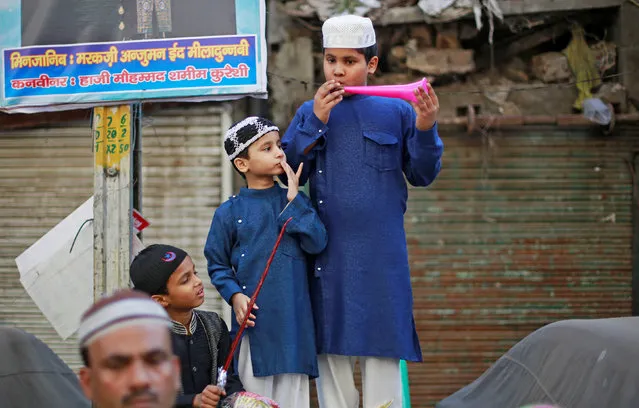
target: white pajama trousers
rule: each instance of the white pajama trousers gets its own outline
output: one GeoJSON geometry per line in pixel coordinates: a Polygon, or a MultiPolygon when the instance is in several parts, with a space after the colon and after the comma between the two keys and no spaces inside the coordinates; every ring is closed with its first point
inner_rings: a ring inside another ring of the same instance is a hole
{"type": "Polygon", "coordinates": [[[354,370],[355,362],[359,360],[362,379],[363,408],[402,408],[402,387],[399,360],[388,358],[362,357],[353,357],[337,355],[328,355],[324,354],[318,356],[319,370],[319,377],[317,381],[317,389],[320,408],[359,408],[359,394],[354,381],[354,370]]]}
{"type": "Polygon", "coordinates": [[[254,377],[253,372],[250,351],[250,344],[248,336],[244,336],[241,342],[238,363],[238,373],[244,387],[247,391],[252,392],[271,399],[278,403],[281,408],[309,408],[310,404],[309,389],[309,377],[304,374],[283,374],[265,377],[254,377]]]}

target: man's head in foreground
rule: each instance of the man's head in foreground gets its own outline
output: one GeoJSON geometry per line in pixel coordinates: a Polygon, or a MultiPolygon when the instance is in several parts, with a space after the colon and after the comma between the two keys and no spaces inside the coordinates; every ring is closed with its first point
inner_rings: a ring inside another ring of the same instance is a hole
{"type": "Polygon", "coordinates": [[[166,312],[160,305],[145,294],[131,290],[122,290],[97,302],[82,315],[79,333],[80,349],[85,366],[80,371],[80,381],[86,395],[99,408],[147,407],[160,408],[172,408],[180,385],[180,372],[178,358],[172,353],[170,330],[170,320],[166,312]]]}

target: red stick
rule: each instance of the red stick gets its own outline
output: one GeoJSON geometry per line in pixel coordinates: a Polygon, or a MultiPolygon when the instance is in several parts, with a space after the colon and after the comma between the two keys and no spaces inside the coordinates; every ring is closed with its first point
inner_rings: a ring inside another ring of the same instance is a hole
{"type": "Polygon", "coordinates": [[[247,312],[232,344],[227,358],[223,368],[226,372],[230,366],[233,356],[241,338],[241,336],[246,327],[249,317],[252,312],[255,302],[270,268],[272,262],[288,224],[292,220],[291,216],[284,224],[281,229],[280,233],[271,253],[256,289],[251,298],[249,303],[247,312]]]}

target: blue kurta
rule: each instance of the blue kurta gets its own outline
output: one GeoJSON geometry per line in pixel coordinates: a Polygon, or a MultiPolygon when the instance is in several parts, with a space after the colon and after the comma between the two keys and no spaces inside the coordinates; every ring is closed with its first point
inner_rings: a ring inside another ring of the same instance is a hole
{"type": "MultiPolygon", "coordinates": [[[[253,372],[255,376],[268,376],[287,373],[306,374],[314,378],[318,375],[315,338],[309,290],[307,254],[317,254],[325,248],[327,240],[326,231],[308,197],[301,192],[289,204],[286,196],[288,191],[276,185],[272,188],[261,190],[242,188],[239,194],[229,199],[216,210],[204,250],[212,283],[228,303],[234,293],[243,293],[250,298],[254,292],[282,227],[289,217],[294,218],[288,225],[256,302],[260,309],[254,311],[256,325],[245,332],[250,338],[253,372]]],[[[232,323],[232,332],[237,332],[239,327],[234,316],[232,323]]]]}
{"type": "Polygon", "coordinates": [[[300,107],[282,140],[288,162],[295,169],[302,160],[305,168],[302,183],[309,179],[311,197],[326,228],[329,238],[327,248],[316,258],[311,288],[319,353],[353,356],[387,357],[421,362],[422,356],[412,312],[413,302],[403,217],[406,209],[407,187],[404,177],[414,186],[428,186],[440,171],[443,145],[435,126],[426,132],[415,129],[415,112],[409,104],[401,100],[368,96],[352,96],[346,98],[333,108],[326,126],[313,113],[313,101],[308,101],[300,107]]]}

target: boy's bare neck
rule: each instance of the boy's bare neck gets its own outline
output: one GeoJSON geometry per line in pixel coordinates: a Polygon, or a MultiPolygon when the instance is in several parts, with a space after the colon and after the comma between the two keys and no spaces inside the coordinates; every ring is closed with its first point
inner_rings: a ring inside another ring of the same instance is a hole
{"type": "Polygon", "coordinates": [[[181,311],[171,310],[170,308],[166,310],[168,314],[171,319],[181,324],[185,327],[188,328],[191,322],[193,314],[193,309],[186,311],[181,311]]]}
{"type": "Polygon", "coordinates": [[[261,190],[270,188],[276,185],[272,175],[264,176],[257,176],[249,174],[246,174],[247,187],[250,189],[254,189],[261,190]]]}

